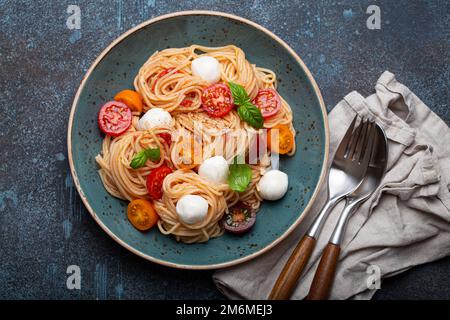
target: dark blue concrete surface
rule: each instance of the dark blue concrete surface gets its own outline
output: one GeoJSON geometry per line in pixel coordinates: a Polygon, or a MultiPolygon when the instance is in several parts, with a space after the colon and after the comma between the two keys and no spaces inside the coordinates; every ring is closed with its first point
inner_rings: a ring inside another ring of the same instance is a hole
{"type": "MultiPolygon", "coordinates": [[[[103,299],[193,298],[198,299],[222,298],[212,283],[211,272],[201,272],[174,270],[150,263],[122,249],[99,228],[84,208],[73,186],[67,163],[66,132],[71,103],[78,86],[86,70],[103,48],[126,30],[150,18],[169,12],[191,9],[209,9],[233,13],[260,23],[281,37],[299,53],[317,80],[329,110],[348,92],[355,89],[365,94],[371,93],[376,79],[385,70],[391,71],[449,124],[449,31],[448,1],[257,1],[201,1],[173,1],[151,0],[119,1],[0,1],[0,148],[2,157],[0,163],[0,298],[103,299]],[[80,266],[82,274],[82,289],[71,291],[66,288],[66,267],[72,264],[80,266]],[[381,30],[367,30],[365,10],[371,3],[381,6],[381,30]],[[66,28],[67,8],[69,4],[79,5],[82,19],[80,31],[73,31],[66,28]]],[[[403,298],[450,298],[450,257],[409,271],[385,282],[375,298],[380,299],[403,298]]]]}

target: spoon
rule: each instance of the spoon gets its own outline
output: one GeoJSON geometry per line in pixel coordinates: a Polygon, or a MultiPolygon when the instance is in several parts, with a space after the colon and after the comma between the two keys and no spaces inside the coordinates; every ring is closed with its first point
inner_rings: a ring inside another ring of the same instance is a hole
{"type": "Polygon", "coordinates": [[[323,252],[320,262],[315,274],[307,299],[310,300],[319,300],[328,299],[334,279],[337,263],[341,248],[341,244],[347,223],[350,217],[362,203],[368,199],[379,186],[385,172],[387,161],[387,139],[385,134],[381,127],[374,123],[376,130],[375,143],[366,173],[366,175],[361,184],[355,191],[346,197],[346,205],[339,218],[336,226],[330,238],[329,242],[323,252]]]}

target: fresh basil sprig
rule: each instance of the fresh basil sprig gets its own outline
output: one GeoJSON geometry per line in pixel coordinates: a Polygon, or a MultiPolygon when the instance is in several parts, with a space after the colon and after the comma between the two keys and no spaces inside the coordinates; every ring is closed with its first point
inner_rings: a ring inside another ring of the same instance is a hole
{"type": "Polygon", "coordinates": [[[234,104],[240,106],[250,101],[250,99],[244,87],[240,85],[233,82],[229,82],[229,87],[232,93],[234,104]]]}
{"type": "Polygon", "coordinates": [[[154,162],[158,161],[160,158],[160,151],[159,147],[157,148],[151,148],[142,150],[135,155],[130,164],[130,165],[133,169],[137,169],[145,165],[146,161],[149,159],[154,162]]]}
{"type": "Polygon", "coordinates": [[[250,99],[243,86],[232,82],[229,82],[228,84],[232,94],[234,102],[234,104],[238,106],[238,114],[241,119],[249,124],[254,128],[259,129],[263,127],[263,118],[260,109],[251,103],[250,99]]]}
{"type": "Polygon", "coordinates": [[[238,114],[241,119],[245,121],[253,127],[257,129],[259,129],[263,127],[263,118],[260,109],[255,106],[249,102],[246,102],[246,103],[239,106],[237,110],[238,114]]]}
{"type": "Polygon", "coordinates": [[[246,190],[252,179],[252,173],[251,169],[247,164],[243,163],[238,163],[238,156],[233,161],[229,168],[230,174],[229,172],[228,181],[229,187],[233,190],[238,192],[242,192],[246,190]]]}

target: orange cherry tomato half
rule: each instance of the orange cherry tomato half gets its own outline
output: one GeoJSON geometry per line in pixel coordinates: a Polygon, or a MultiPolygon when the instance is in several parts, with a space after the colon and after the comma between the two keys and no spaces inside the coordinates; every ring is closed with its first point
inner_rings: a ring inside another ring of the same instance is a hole
{"type": "Polygon", "coordinates": [[[103,105],[100,110],[98,114],[98,124],[101,131],[108,135],[112,137],[116,137],[124,133],[131,126],[132,120],[132,116],[130,108],[125,104],[121,102],[115,101],[110,101],[103,105]]]}
{"type": "Polygon", "coordinates": [[[142,98],[140,94],[138,92],[131,90],[126,89],[126,90],[121,91],[115,95],[114,100],[122,102],[128,106],[132,111],[137,112],[142,112],[143,106],[142,98]]]}
{"type": "Polygon", "coordinates": [[[287,125],[277,125],[269,130],[267,134],[267,140],[268,148],[272,151],[281,154],[286,154],[292,150],[294,143],[294,137],[290,129],[287,125]],[[272,137],[272,130],[278,129],[278,143],[274,143],[271,141],[272,137]]]}
{"type": "Polygon", "coordinates": [[[141,231],[145,231],[153,227],[157,222],[159,217],[154,208],[152,203],[150,201],[143,199],[135,199],[129,203],[127,210],[127,217],[134,227],[141,231]]]}
{"type": "Polygon", "coordinates": [[[179,155],[181,162],[176,165],[181,169],[188,170],[190,170],[196,167],[197,165],[195,162],[196,149],[199,150],[199,145],[195,141],[194,137],[190,135],[189,141],[190,139],[190,144],[188,145],[187,141],[188,137],[182,137],[183,141],[181,145],[179,145],[180,148],[179,155]]]}
{"type": "Polygon", "coordinates": [[[163,194],[162,187],[165,177],[173,172],[172,169],[164,165],[160,166],[160,167],[153,169],[147,177],[146,182],[146,184],[149,196],[154,200],[158,200],[161,199],[163,194]]]}
{"type": "Polygon", "coordinates": [[[229,88],[224,84],[214,84],[204,89],[201,97],[202,105],[203,109],[212,117],[223,117],[229,113],[233,109],[234,105],[232,94],[229,88]]]}
{"type": "Polygon", "coordinates": [[[262,114],[263,118],[269,118],[277,114],[281,108],[281,100],[277,92],[273,89],[260,89],[257,95],[252,102],[255,105],[260,109],[262,114]]]}

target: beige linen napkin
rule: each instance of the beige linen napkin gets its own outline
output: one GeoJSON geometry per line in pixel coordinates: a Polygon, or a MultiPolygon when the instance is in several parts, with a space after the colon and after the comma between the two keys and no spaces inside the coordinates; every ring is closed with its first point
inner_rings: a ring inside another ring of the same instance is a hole
{"type": "MultiPolygon", "coordinates": [[[[382,279],[402,272],[412,267],[450,255],[450,128],[405,86],[397,82],[393,74],[387,71],[380,76],[375,88],[376,93],[366,98],[354,91],[347,95],[329,114],[331,156],[333,154],[355,114],[376,120],[386,132],[388,139],[389,156],[386,174],[379,188],[357,211],[350,220],[346,231],[331,297],[333,299],[371,299],[377,287],[377,274],[382,279]]],[[[324,185],[316,202],[299,227],[286,239],[267,253],[249,262],[233,267],[216,271],[213,278],[218,289],[227,297],[233,299],[266,299],[276,279],[295,246],[325,202],[326,190],[324,185]]],[[[318,240],[317,245],[291,299],[301,299],[306,297],[323,249],[327,243],[344,203],[340,203],[332,212],[318,240]]]]}

